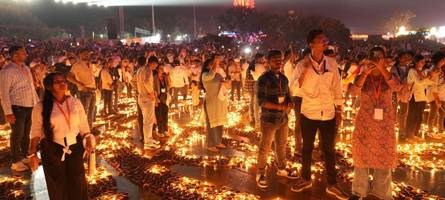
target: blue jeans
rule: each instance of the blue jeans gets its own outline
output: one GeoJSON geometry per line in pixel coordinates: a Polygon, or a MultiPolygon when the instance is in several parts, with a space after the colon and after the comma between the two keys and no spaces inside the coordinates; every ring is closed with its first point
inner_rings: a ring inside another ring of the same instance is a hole
{"type": "Polygon", "coordinates": [[[95,91],[80,91],[79,94],[79,98],[84,108],[85,112],[85,113],[87,116],[88,123],[90,128],[90,131],[93,127],[93,123],[96,109],[95,108],[96,100],[96,96],[95,91]]]}

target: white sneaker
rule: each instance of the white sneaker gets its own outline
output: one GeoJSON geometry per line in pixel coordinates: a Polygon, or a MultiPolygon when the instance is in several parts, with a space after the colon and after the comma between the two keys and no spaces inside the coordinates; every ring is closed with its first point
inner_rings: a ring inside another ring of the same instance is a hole
{"type": "Polygon", "coordinates": [[[18,161],[20,162],[13,163],[11,167],[11,169],[18,172],[22,172],[28,170],[29,168],[28,166],[23,163],[24,162],[18,161]]]}
{"type": "Polygon", "coordinates": [[[280,169],[277,171],[277,175],[280,176],[285,177],[291,179],[295,179],[299,178],[298,173],[289,171],[285,169],[280,169]]]}

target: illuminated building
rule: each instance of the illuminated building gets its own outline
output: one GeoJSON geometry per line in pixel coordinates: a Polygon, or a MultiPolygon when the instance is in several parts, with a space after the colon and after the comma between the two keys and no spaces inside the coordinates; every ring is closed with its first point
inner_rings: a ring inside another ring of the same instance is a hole
{"type": "Polygon", "coordinates": [[[255,6],[255,0],[234,0],[233,2],[234,7],[239,7],[250,8],[254,8],[255,6]]]}

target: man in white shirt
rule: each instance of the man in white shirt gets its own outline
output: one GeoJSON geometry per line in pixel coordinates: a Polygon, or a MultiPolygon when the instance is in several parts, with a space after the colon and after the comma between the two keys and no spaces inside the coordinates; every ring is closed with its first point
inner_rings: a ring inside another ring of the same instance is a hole
{"type": "Polygon", "coordinates": [[[294,71],[296,67],[295,63],[298,58],[298,55],[294,54],[294,53],[291,48],[285,52],[285,63],[283,68],[284,74],[289,81],[290,94],[294,105],[294,112],[295,118],[294,131],[295,145],[295,149],[297,154],[301,154],[301,145],[302,141],[301,130],[301,125],[300,121],[301,115],[301,104],[302,100],[301,95],[298,95],[296,90],[295,87],[292,87],[292,82],[290,81],[294,80],[294,71]]]}
{"type": "Polygon", "coordinates": [[[172,96],[172,100],[171,104],[176,106],[175,107],[179,106],[178,105],[178,101],[179,93],[183,96],[183,100],[185,103],[187,96],[189,82],[188,78],[189,74],[187,69],[183,66],[179,65],[179,61],[175,61],[175,65],[172,70],[171,68],[170,74],[171,84],[172,96]]]}
{"type": "Polygon", "coordinates": [[[13,163],[11,169],[15,171],[24,171],[30,169],[25,165],[29,162],[26,158],[28,151],[31,123],[32,110],[39,100],[34,86],[31,72],[29,68],[25,65],[25,61],[28,55],[23,47],[19,46],[12,46],[9,50],[12,62],[6,65],[0,72],[0,94],[1,104],[7,121],[11,126],[11,130],[10,143],[13,163]]]}
{"type": "Polygon", "coordinates": [[[89,61],[90,51],[86,49],[80,50],[80,61],[75,63],[72,67],[66,79],[77,85],[79,89],[79,98],[84,108],[87,115],[89,126],[92,131],[94,118],[96,110],[96,85],[94,73],[92,66],[88,63],[89,61]]]}
{"type": "Polygon", "coordinates": [[[135,77],[136,79],[138,95],[138,103],[141,109],[143,118],[144,148],[151,149],[155,149],[160,147],[159,142],[155,140],[152,135],[153,127],[156,120],[155,115],[155,109],[156,95],[154,89],[154,82],[153,71],[158,65],[158,59],[153,56],[148,59],[147,65],[139,69],[135,77]]]}
{"type": "Polygon", "coordinates": [[[311,49],[311,53],[303,58],[295,69],[293,87],[299,88],[302,99],[301,112],[301,126],[303,142],[302,161],[302,180],[291,188],[292,191],[299,192],[311,188],[311,171],[312,153],[314,146],[315,138],[317,131],[319,131],[320,147],[324,155],[326,174],[328,185],[326,189],[327,193],[341,199],[347,199],[348,197],[337,185],[336,177],[337,173],[335,166],[335,140],[337,131],[337,127],[341,121],[342,104],[343,102],[342,95],[341,80],[338,68],[333,63],[332,58],[326,57],[323,53],[328,47],[329,40],[322,30],[313,30],[308,33],[307,42],[311,49]]]}

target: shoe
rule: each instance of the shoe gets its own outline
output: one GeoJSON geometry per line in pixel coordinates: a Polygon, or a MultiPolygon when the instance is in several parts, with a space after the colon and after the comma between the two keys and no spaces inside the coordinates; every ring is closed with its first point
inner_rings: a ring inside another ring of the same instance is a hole
{"type": "Polygon", "coordinates": [[[221,144],[216,145],[217,148],[224,149],[226,148],[226,145],[225,145],[221,143],[221,144]]]}
{"type": "Polygon", "coordinates": [[[156,149],[160,148],[160,147],[159,143],[156,143],[156,141],[151,141],[151,142],[144,144],[144,148],[151,149],[156,149]]]}
{"type": "Polygon", "coordinates": [[[326,189],[326,193],[332,196],[335,196],[337,199],[346,200],[349,198],[349,195],[347,194],[340,188],[336,185],[331,185],[333,186],[328,186],[326,189]]]}
{"type": "Polygon", "coordinates": [[[257,186],[261,188],[267,188],[268,186],[268,182],[266,177],[265,174],[258,173],[260,174],[257,174],[256,178],[257,186]]]}
{"type": "Polygon", "coordinates": [[[277,175],[283,177],[285,177],[291,179],[295,179],[299,178],[297,171],[289,171],[286,169],[280,169],[277,171],[277,175]]]}
{"type": "Polygon", "coordinates": [[[310,189],[312,187],[312,183],[313,182],[302,179],[300,179],[295,185],[291,187],[291,191],[296,192],[300,192],[310,189]]]}
{"type": "Polygon", "coordinates": [[[356,195],[354,195],[348,198],[350,199],[347,200],[362,200],[363,198],[356,195]]]}
{"type": "Polygon", "coordinates": [[[20,162],[13,163],[11,167],[12,170],[14,171],[21,172],[29,170],[29,167],[24,164],[23,162],[19,161],[20,162]]]}
{"type": "Polygon", "coordinates": [[[25,158],[20,161],[25,164],[29,164],[30,162],[28,158],[25,158]]]}
{"type": "Polygon", "coordinates": [[[214,153],[218,153],[219,151],[219,149],[215,147],[211,147],[207,148],[207,150],[214,153]]]}

